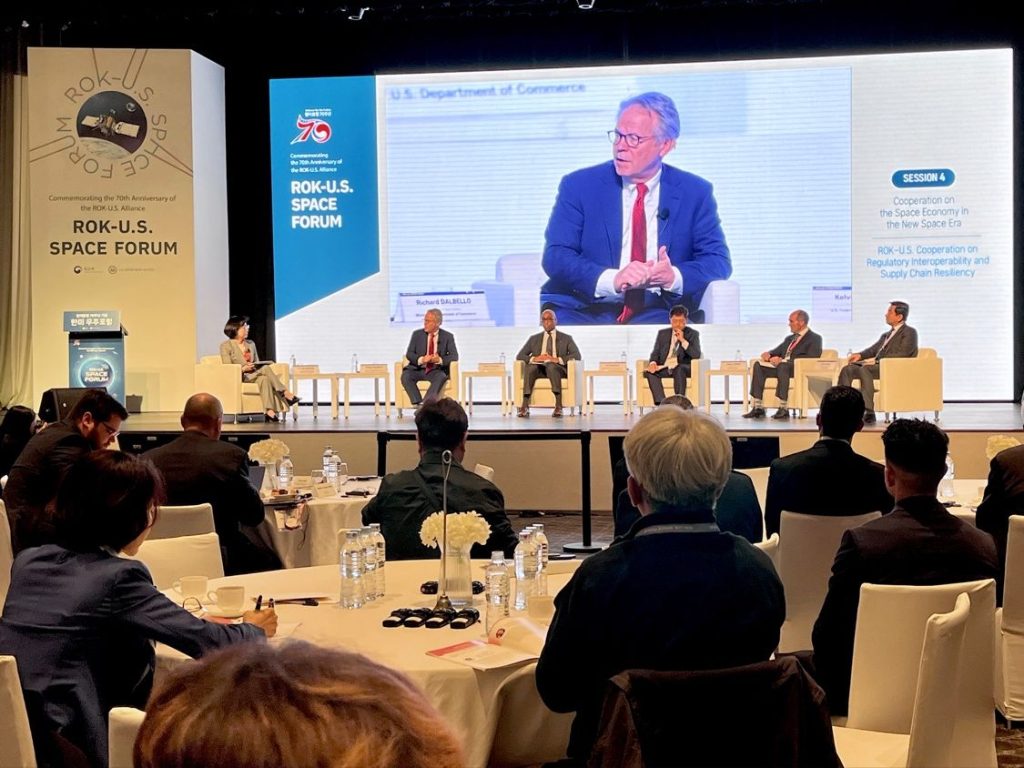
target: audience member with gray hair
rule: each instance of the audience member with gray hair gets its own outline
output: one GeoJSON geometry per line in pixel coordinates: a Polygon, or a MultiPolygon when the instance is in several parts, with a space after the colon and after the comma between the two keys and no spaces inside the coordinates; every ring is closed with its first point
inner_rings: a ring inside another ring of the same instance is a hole
{"type": "Polygon", "coordinates": [[[624,446],[629,473],[626,489],[642,516],[627,535],[606,550],[587,558],[555,600],[556,611],[536,670],[537,686],[543,700],[555,712],[576,712],[568,753],[572,759],[586,761],[595,738],[606,681],[625,669],[690,670],[730,667],[767,660],[776,648],[785,614],[783,587],[768,557],[742,538],[718,530],[713,509],[731,471],[731,445],[723,428],[710,415],[662,406],[641,419],[627,435],[624,446]]]}

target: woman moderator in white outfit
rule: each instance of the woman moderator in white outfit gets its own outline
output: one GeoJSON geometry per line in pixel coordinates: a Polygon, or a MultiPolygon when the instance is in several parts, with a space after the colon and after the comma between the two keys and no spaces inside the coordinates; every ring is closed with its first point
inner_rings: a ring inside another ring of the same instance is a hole
{"type": "Polygon", "coordinates": [[[242,366],[242,377],[244,382],[257,382],[267,421],[277,421],[279,412],[282,416],[288,407],[298,402],[299,398],[289,391],[268,365],[256,366],[260,362],[254,341],[248,340],[249,327],[248,316],[230,316],[223,331],[229,340],[221,344],[219,350],[222,362],[226,364],[238,364],[242,366]]]}

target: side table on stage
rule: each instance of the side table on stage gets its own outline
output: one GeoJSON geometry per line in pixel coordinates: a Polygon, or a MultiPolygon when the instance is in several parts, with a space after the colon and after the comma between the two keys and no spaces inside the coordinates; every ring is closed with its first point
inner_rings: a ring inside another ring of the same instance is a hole
{"type": "Polygon", "coordinates": [[[584,414],[593,414],[595,409],[594,383],[596,378],[603,377],[620,379],[622,384],[622,391],[623,413],[627,415],[633,413],[633,390],[631,373],[627,363],[619,361],[602,361],[597,369],[585,370],[583,372],[586,397],[583,409],[584,414]]]}
{"type": "Polygon", "coordinates": [[[468,413],[473,414],[473,380],[480,378],[496,378],[500,380],[501,392],[501,416],[510,415],[513,410],[511,381],[509,372],[505,364],[500,362],[491,363],[479,363],[476,370],[465,370],[460,372],[461,378],[462,405],[467,409],[468,413]]]}
{"type": "MultiPolygon", "coordinates": [[[[357,372],[347,372],[336,375],[344,381],[344,418],[348,419],[350,415],[350,381],[358,379],[372,379],[374,383],[374,410],[375,416],[379,416],[381,403],[380,392],[380,381],[384,381],[384,405],[385,415],[390,417],[391,401],[390,378],[390,372],[388,364],[362,364],[357,372]]],[[[336,385],[333,391],[333,411],[336,418],[338,405],[337,390],[336,385]]]]}
{"type": "Polygon", "coordinates": [[[744,413],[748,410],[749,375],[746,361],[741,360],[733,361],[720,361],[718,369],[710,369],[705,372],[705,385],[706,393],[705,410],[710,413],[711,405],[711,376],[724,376],[724,410],[727,415],[730,410],[729,384],[731,376],[740,376],[742,380],[742,400],[744,413]]]}
{"type": "MultiPolygon", "coordinates": [[[[320,372],[319,365],[295,365],[290,368],[291,376],[291,391],[295,392],[299,381],[308,380],[312,381],[312,393],[313,415],[314,419],[318,418],[318,384],[320,380],[329,380],[331,384],[331,418],[338,419],[338,378],[340,374],[334,373],[320,372]]],[[[298,419],[298,403],[291,408],[294,421],[298,419]]]]}

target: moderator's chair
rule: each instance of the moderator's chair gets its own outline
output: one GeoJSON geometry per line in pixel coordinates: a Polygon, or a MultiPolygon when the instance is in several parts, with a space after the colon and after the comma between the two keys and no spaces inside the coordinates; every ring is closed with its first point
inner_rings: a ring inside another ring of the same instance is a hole
{"type": "Polygon", "coordinates": [[[160,507],[157,521],[148,535],[148,540],[172,538],[176,537],[196,535],[215,532],[214,518],[211,504],[207,503],[193,505],[182,505],[178,506],[166,505],[160,507]]]}
{"type": "MultiPolygon", "coordinates": [[[[570,414],[578,412],[582,414],[584,398],[583,393],[583,378],[584,364],[582,360],[569,360],[567,364],[567,377],[562,380],[562,407],[569,409],[570,414]]],[[[554,407],[554,396],[551,390],[551,384],[545,376],[541,376],[535,381],[530,403],[531,407],[537,406],[544,407],[554,407]]],[[[516,360],[514,364],[513,373],[514,406],[518,407],[522,403],[523,391],[523,377],[526,364],[521,360],[516,360]]]]}
{"type": "Polygon", "coordinates": [[[129,707],[114,707],[109,713],[108,736],[108,748],[109,768],[134,768],[133,751],[138,732],[146,715],[144,711],[129,707]]]}
{"type": "Polygon", "coordinates": [[[772,661],[725,669],[684,672],[672,671],[630,670],[616,675],[608,682],[598,735],[588,766],[605,768],[642,768],[646,766],[814,766],[818,768],[841,765],[837,756],[823,692],[793,656],[785,656],[772,661]],[[737,733],[736,718],[728,715],[741,701],[742,733],[737,733]]]}
{"type": "MultiPolygon", "coordinates": [[[[836,349],[823,349],[820,358],[797,358],[793,360],[793,368],[787,405],[789,411],[794,412],[800,418],[804,417],[808,408],[819,406],[822,393],[829,387],[837,369],[838,353],[836,349]],[[823,388],[817,385],[818,380],[825,384],[823,388]]],[[[765,380],[763,400],[765,409],[776,409],[781,405],[776,395],[777,378],[770,377],[765,380]]],[[[758,364],[759,357],[750,361],[749,368],[752,376],[753,367],[758,364]]]]}
{"type": "Polygon", "coordinates": [[[223,563],[218,536],[214,532],[200,535],[185,536],[144,541],[134,559],[141,561],[147,566],[157,588],[162,590],[172,588],[174,581],[185,576],[205,576],[210,579],[224,577],[223,563]]]}
{"type": "MultiPolygon", "coordinates": [[[[995,581],[988,580],[928,586],[862,584],[854,644],[848,714],[845,727],[850,729],[908,735],[912,733],[919,679],[919,664],[927,620],[932,614],[952,611],[960,594],[966,592],[971,601],[963,647],[958,685],[946,680],[939,684],[939,696],[956,696],[956,714],[938,726],[952,731],[951,757],[946,765],[996,768],[994,703],[991,689],[994,645],[995,581]]],[[[905,765],[898,752],[884,765],[905,765]]],[[[881,764],[848,760],[843,755],[847,766],[881,764]]],[[[840,736],[837,728],[837,744],[842,748],[846,734],[840,736]]]]}
{"type": "MultiPolygon", "coordinates": [[[[403,415],[403,409],[413,409],[413,405],[402,385],[401,376],[408,361],[404,358],[394,364],[394,381],[395,403],[400,419],[403,415]]],[[[448,397],[460,402],[460,385],[459,362],[454,360],[449,367],[449,376],[440,393],[440,397],[448,397]]],[[[429,382],[422,381],[416,384],[422,396],[429,390],[429,382]]]]}
{"type": "Polygon", "coordinates": [[[0,655],[0,765],[33,768],[37,765],[32,736],[15,658],[11,656],[0,655]]]}
{"type": "MultiPolygon", "coordinates": [[[[219,355],[201,357],[199,364],[195,365],[194,380],[196,392],[207,392],[217,397],[220,401],[224,410],[225,421],[243,421],[258,417],[261,421],[265,410],[260,396],[258,383],[242,381],[242,365],[223,363],[219,355]]],[[[289,381],[288,365],[284,363],[272,363],[271,369],[286,387],[289,381]]]]}
{"type": "Polygon", "coordinates": [[[494,702],[488,718],[488,729],[493,730],[493,740],[487,765],[491,768],[509,768],[555,762],[565,757],[573,717],[572,713],[555,714],[543,703],[537,690],[535,676],[536,662],[517,669],[501,683],[494,697],[494,702]]]}
{"type": "MultiPolygon", "coordinates": [[[[686,384],[686,392],[682,393],[689,399],[695,408],[702,407],[705,401],[705,373],[710,367],[711,361],[706,357],[691,361],[691,369],[686,384]]],[[[642,416],[645,408],[654,408],[654,402],[649,383],[644,375],[649,363],[647,358],[636,360],[636,404],[642,416]]],[[[675,394],[672,377],[662,379],[666,397],[675,394]]]]}
{"type": "Polygon", "coordinates": [[[793,652],[812,648],[811,634],[826,594],[832,565],[844,532],[881,516],[880,512],[848,516],[833,516],[802,514],[784,511],[781,513],[778,558],[778,573],[785,589],[786,617],[782,627],[779,650],[783,652],[793,652]]]}
{"type": "MultiPolygon", "coordinates": [[[[917,665],[912,658],[906,660],[916,673],[911,718],[906,732],[879,731],[847,726],[834,728],[834,737],[838,751],[845,765],[867,768],[871,766],[905,766],[909,768],[953,768],[952,747],[955,731],[954,726],[958,707],[963,648],[971,608],[970,599],[965,592],[957,596],[952,612],[931,615],[926,621],[917,665]]],[[[884,681],[873,681],[885,690],[884,681]]],[[[862,632],[858,618],[857,636],[862,632]]],[[[871,627],[865,631],[873,631],[879,628],[871,627]]]]}
{"type": "MultiPolygon", "coordinates": [[[[536,324],[540,313],[540,290],[547,278],[542,266],[542,255],[538,253],[513,253],[500,256],[495,263],[495,278],[491,280],[481,280],[473,282],[472,289],[484,290],[491,318],[497,326],[532,326],[536,324]]],[[[704,323],[740,324],[740,287],[738,282],[731,280],[719,280],[709,283],[699,307],[704,313],[704,323]]]]}
{"type": "Polygon", "coordinates": [[[1001,714],[1010,722],[1024,720],[1024,516],[1013,515],[1009,518],[1002,606],[996,612],[995,702],[1001,714]]]}
{"type": "Polygon", "coordinates": [[[13,551],[11,530],[4,502],[0,499],[0,612],[2,612],[10,585],[11,569],[14,557],[13,551]]]}

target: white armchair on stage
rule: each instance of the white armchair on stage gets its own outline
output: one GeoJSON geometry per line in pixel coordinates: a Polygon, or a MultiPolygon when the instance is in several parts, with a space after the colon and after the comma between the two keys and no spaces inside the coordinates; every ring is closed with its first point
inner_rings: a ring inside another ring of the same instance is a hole
{"type": "MultiPolygon", "coordinates": [[[[562,406],[568,409],[571,415],[577,408],[581,415],[584,399],[583,393],[584,365],[583,360],[569,360],[567,364],[567,377],[562,380],[562,406]]],[[[554,396],[551,390],[550,381],[543,375],[535,381],[529,406],[554,407],[554,396]]],[[[523,393],[523,382],[525,363],[521,360],[516,360],[513,369],[514,406],[518,407],[522,403],[523,393]]]]}
{"type": "MultiPolygon", "coordinates": [[[[219,355],[201,357],[199,363],[195,367],[195,392],[206,392],[218,397],[223,407],[226,421],[239,420],[238,417],[259,416],[261,420],[265,410],[260,396],[258,383],[250,382],[243,382],[241,366],[237,364],[224,364],[219,355]]],[[[271,369],[284,384],[289,381],[288,365],[284,363],[272,363],[271,369]]]]}
{"type": "MultiPolygon", "coordinates": [[[[548,279],[542,267],[542,255],[538,253],[515,253],[502,255],[495,263],[495,279],[474,281],[472,289],[484,291],[492,321],[499,326],[532,326],[536,324],[540,311],[540,288],[548,279]]],[[[735,324],[740,323],[740,284],[731,280],[718,280],[709,283],[699,307],[704,313],[704,323],[735,324]]]]}
{"type": "MultiPolygon", "coordinates": [[[[394,364],[394,381],[395,403],[400,419],[403,415],[403,409],[410,409],[414,407],[401,383],[402,372],[409,361],[404,358],[394,364]]],[[[455,361],[450,364],[448,378],[441,391],[441,397],[448,397],[460,401],[460,383],[459,362],[455,361]]],[[[429,390],[429,382],[422,381],[416,384],[422,396],[429,390]]]]}
{"type": "MultiPolygon", "coordinates": [[[[706,372],[710,367],[711,361],[707,358],[700,358],[691,361],[690,373],[687,379],[685,396],[690,400],[694,408],[702,407],[705,402],[705,390],[706,372]]],[[[653,408],[655,404],[648,380],[644,375],[650,361],[645,358],[636,361],[636,404],[642,416],[645,408],[653,408]]],[[[666,397],[676,394],[674,390],[674,381],[670,376],[662,379],[666,397]]]]}
{"type": "MultiPolygon", "coordinates": [[[[916,358],[882,358],[879,362],[879,378],[875,384],[875,411],[884,413],[888,422],[890,414],[933,411],[937,421],[943,406],[943,360],[938,357],[935,349],[921,347],[916,358]]],[[[859,389],[859,381],[854,381],[853,385],[859,389]]]]}
{"type": "MultiPolygon", "coordinates": [[[[790,395],[787,401],[788,410],[797,411],[798,417],[803,418],[810,407],[818,407],[825,390],[830,387],[838,372],[838,351],[834,349],[823,349],[820,358],[793,358],[793,369],[790,384],[790,395]]],[[[763,400],[765,409],[776,409],[781,405],[776,395],[777,378],[768,376],[765,381],[763,400]]],[[[750,361],[751,377],[755,365],[759,364],[759,358],[750,361]]]]}

